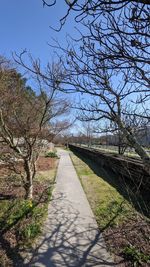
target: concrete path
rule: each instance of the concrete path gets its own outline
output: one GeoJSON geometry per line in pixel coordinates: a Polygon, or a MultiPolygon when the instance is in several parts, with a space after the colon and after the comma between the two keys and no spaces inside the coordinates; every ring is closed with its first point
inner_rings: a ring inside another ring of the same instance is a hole
{"type": "Polygon", "coordinates": [[[60,160],[57,175],[55,188],[52,201],[49,206],[48,217],[44,230],[44,232],[40,239],[36,248],[27,266],[38,267],[78,267],[85,266],[89,267],[100,266],[115,266],[106,250],[103,239],[98,229],[97,225],[90,207],[84,192],[78,178],[68,152],[63,150],[59,150],[60,160]]]}

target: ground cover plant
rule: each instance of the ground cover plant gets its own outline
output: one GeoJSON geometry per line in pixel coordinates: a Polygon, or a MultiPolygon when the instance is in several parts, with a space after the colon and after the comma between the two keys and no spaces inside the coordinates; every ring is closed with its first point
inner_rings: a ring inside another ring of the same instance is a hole
{"type": "Polygon", "coordinates": [[[45,157],[55,158],[59,158],[58,157],[56,153],[57,152],[53,152],[51,151],[47,153],[46,153],[45,157]]]}
{"type": "Polygon", "coordinates": [[[120,192],[120,191],[103,178],[111,174],[107,170],[101,169],[98,174],[96,170],[97,166],[93,167],[92,169],[90,168],[93,163],[89,164],[89,160],[82,158],[82,160],[76,155],[71,153],[71,157],[79,177],[82,185],[95,216],[100,229],[103,234],[108,249],[114,256],[115,261],[118,266],[139,266],[148,267],[150,263],[150,238],[149,240],[150,232],[150,228],[149,219],[147,218],[136,210],[131,200],[127,200],[120,192]]]}
{"type": "Polygon", "coordinates": [[[33,200],[25,200],[24,197],[25,192],[22,186],[20,177],[10,171],[6,166],[0,165],[0,182],[1,186],[0,201],[0,235],[1,239],[0,252],[0,266],[22,266],[23,262],[24,254],[27,248],[31,246],[41,232],[44,221],[47,215],[48,204],[51,198],[52,191],[54,184],[55,177],[57,164],[58,162],[57,158],[47,158],[43,155],[41,155],[37,163],[37,172],[34,183],[33,200]]]}

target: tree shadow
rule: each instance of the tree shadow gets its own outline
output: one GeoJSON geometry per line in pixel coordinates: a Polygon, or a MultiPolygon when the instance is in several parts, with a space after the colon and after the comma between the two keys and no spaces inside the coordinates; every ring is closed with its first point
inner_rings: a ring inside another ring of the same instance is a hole
{"type": "Polygon", "coordinates": [[[5,252],[7,256],[7,257],[11,262],[12,265],[8,265],[11,266],[16,267],[20,267],[24,266],[24,260],[22,256],[20,254],[20,249],[18,245],[17,245],[14,247],[11,246],[10,242],[6,239],[4,235],[0,235],[0,239],[1,247],[5,252]]]}
{"type": "Polygon", "coordinates": [[[17,267],[22,266],[23,266],[23,259],[20,253],[19,245],[17,244],[16,243],[13,247],[7,236],[8,234],[9,236],[9,232],[24,216],[27,216],[24,214],[19,217],[11,223],[9,224],[8,222],[11,215],[16,205],[16,203],[12,202],[12,203],[8,208],[3,215],[3,217],[0,222],[0,246],[7,258],[11,263],[10,267],[11,266],[17,267]]]}
{"type": "Polygon", "coordinates": [[[117,175],[108,165],[108,168],[100,166],[99,164],[90,159],[85,155],[81,155],[81,153],[74,151],[73,152],[73,153],[88,165],[96,175],[100,177],[105,181],[109,183],[112,186],[126,199],[133,205],[135,209],[143,215],[147,216],[148,218],[150,215],[150,195],[145,193],[144,192],[144,191],[137,190],[137,186],[131,179],[131,181],[125,177],[119,174],[117,175]]]}
{"type": "Polygon", "coordinates": [[[6,194],[2,194],[1,192],[0,196],[0,200],[12,200],[18,198],[14,195],[6,194]]]}
{"type": "MultiPolygon", "coordinates": [[[[110,266],[121,266],[122,260],[115,264],[112,258],[106,250],[106,246],[102,236],[102,231],[100,232],[96,223],[94,219],[89,217],[86,222],[86,217],[79,213],[78,209],[75,209],[74,203],[68,200],[66,195],[58,193],[54,198],[51,204],[52,205],[48,215],[48,220],[45,226],[44,231],[42,235],[37,244],[33,250],[29,252],[29,256],[26,258],[25,267],[34,267],[38,266],[49,267],[47,266],[56,267],[60,266],[63,267],[88,267],[99,266],[103,267],[110,266]]],[[[115,215],[110,222],[118,216],[120,211],[118,210],[115,215]]],[[[109,222],[106,226],[106,228],[109,227],[109,222]]]]}

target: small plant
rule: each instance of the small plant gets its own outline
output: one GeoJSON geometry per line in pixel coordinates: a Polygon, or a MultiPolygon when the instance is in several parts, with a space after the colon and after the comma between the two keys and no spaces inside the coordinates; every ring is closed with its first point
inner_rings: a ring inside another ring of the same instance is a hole
{"type": "Polygon", "coordinates": [[[142,252],[136,249],[134,246],[130,245],[126,247],[125,247],[123,251],[123,253],[126,259],[132,262],[134,267],[138,266],[142,266],[142,263],[150,263],[150,256],[148,255],[146,255],[142,252]]]}
{"type": "Polygon", "coordinates": [[[39,234],[41,233],[41,228],[40,224],[34,223],[30,223],[32,224],[27,225],[25,229],[22,231],[22,235],[24,238],[25,239],[29,239],[34,238],[39,234]]]}
{"type": "MultiPolygon", "coordinates": [[[[32,208],[32,212],[30,215],[27,219],[25,224],[21,225],[23,224],[20,225],[19,234],[21,238],[21,239],[24,243],[33,241],[31,240],[35,238],[41,233],[41,230],[42,224],[47,213],[48,201],[48,199],[46,201],[42,206],[35,206],[33,210],[32,208]]],[[[49,197],[49,195],[47,195],[47,198],[50,198],[49,197]]]]}
{"type": "Polygon", "coordinates": [[[44,156],[47,157],[54,158],[58,158],[57,154],[55,153],[57,152],[49,152],[44,156]]]}
{"type": "Polygon", "coordinates": [[[10,215],[9,213],[5,222],[5,227],[7,227],[17,223],[20,219],[22,219],[27,216],[27,214],[31,213],[32,212],[32,208],[33,204],[31,200],[24,200],[22,201],[18,201],[14,202],[14,205],[13,210],[12,208],[10,215]]]}

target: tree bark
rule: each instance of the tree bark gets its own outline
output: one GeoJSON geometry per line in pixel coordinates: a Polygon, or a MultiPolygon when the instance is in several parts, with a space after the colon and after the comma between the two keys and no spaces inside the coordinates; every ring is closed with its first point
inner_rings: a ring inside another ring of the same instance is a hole
{"type": "Polygon", "coordinates": [[[26,192],[25,197],[25,199],[32,199],[33,197],[33,173],[30,161],[29,159],[25,159],[24,162],[24,167],[26,174],[26,182],[24,187],[26,192]]]}

